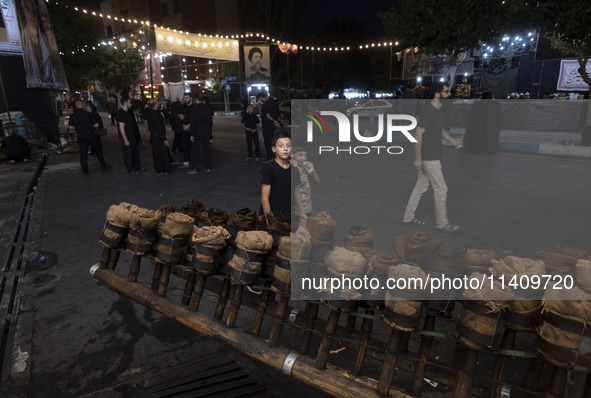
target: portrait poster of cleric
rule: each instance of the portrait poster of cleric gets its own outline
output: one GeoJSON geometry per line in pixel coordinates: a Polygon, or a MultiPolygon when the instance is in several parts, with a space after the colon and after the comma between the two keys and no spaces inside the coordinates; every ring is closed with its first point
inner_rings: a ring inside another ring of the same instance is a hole
{"type": "Polygon", "coordinates": [[[21,36],[21,41],[27,84],[31,88],[45,88],[68,89],[68,85],[64,69],[62,64],[44,0],[15,0],[21,36]]]}
{"type": "Polygon", "coordinates": [[[270,78],[270,63],[269,46],[244,46],[245,72],[246,79],[252,82],[267,82],[270,78]]]}

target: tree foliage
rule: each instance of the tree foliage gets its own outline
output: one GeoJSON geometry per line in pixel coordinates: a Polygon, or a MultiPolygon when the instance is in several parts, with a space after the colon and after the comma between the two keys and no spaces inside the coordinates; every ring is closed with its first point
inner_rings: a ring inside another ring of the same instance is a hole
{"type": "Polygon", "coordinates": [[[95,67],[92,72],[93,79],[99,80],[108,93],[120,93],[126,88],[134,84],[138,78],[145,65],[143,56],[138,49],[127,45],[126,42],[120,42],[120,45],[108,46],[103,45],[96,48],[94,55],[96,62],[95,67]]]}

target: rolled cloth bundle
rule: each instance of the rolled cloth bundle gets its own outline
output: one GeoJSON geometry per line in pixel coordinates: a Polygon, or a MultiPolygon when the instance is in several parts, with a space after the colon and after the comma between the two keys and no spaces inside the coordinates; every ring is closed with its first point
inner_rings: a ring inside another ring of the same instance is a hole
{"type": "Polygon", "coordinates": [[[577,263],[575,268],[576,284],[584,290],[591,291],[591,261],[584,259],[580,259],[577,263]]]}
{"type": "Polygon", "coordinates": [[[309,232],[304,227],[299,227],[297,231],[291,236],[291,244],[292,242],[291,251],[292,249],[291,256],[292,260],[297,261],[308,261],[309,259],[311,248],[311,237],[309,232]]]}
{"type": "Polygon", "coordinates": [[[544,294],[542,319],[538,328],[538,338],[536,344],[537,353],[553,364],[561,367],[574,368],[587,372],[591,369],[591,331],[589,327],[591,320],[591,295],[576,287],[570,289],[557,290],[549,287],[544,294]]]}
{"type": "Polygon", "coordinates": [[[366,259],[360,254],[341,247],[337,247],[326,253],[324,261],[329,271],[334,275],[339,276],[344,275],[348,277],[358,277],[364,274],[366,266],[366,259]]]}
{"type": "Polygon", "coordinates": [[[443,239],[434,237],[430,232],[415,232],[410,235],[402,236],[394,236],[392,244],[393,248],[398,257],[408,262],[416,264],[420,263],[424,256],[430,253],[438,253],[443,243],[443,239]]]}
{"type": "Polygon", "coordinates": [[[462,307],[459,317],[456,330],[457,338],[463,343],[469,347],[479,350],[491,348],[495,339],[497,327],[500,323],[504,308],[508,308],[510,302],[515,296],[506,286],[504,291],[499,281],[494,281],[492,287],[490,281],[487,275],[475,272],[469,276],[470,280],[484,281],[481,286],[474,289],[469,287],[464,291],[463,296],[469,301],[464,301],[462,307]]]}
{"type": "Polygon", "coordinates": [[[368,248],[373,248],[374,244],[374,235],[372,231],[362,227],[356,226],[350,228],[345,235],[344,240],[344,247],[350,250],[354,250],[359,247],[368,248]]]}
{"type": "Polygon", "coordinates": [[[180,213],[169,213],[166,217],[164,222],[160,222],[158,226],[158,238],[156,246],[156,261],[165,264],[181,264],[185,258],[187,247],[187,242],[189,237],[193,230],[194,224],[194,219],[186,214],[180,213]]]}
{"type": "Polygon", "coordinates": [[[239,230],[243,230],[248,231],[255,230],[258,223],[258,216],[255,211],[245,207],[239,210],[231,216],[232,224],[236,226],[239,230]]]}
{"type": "Polygon", "coordinates": [[[527,258],[523,258],[512,256],[508,256],[503,259],[499,260],[492,259],[491,262],[492,266],[489,269],[492,275],[499,277],[503,275],[510,277],[522,275],[526,275],[530,276],[535,275],[543,275],[545,272],[545,266],[543,260],[535,260],[527,258]]]}
{"type": "Polygon", "coordinates": [[[217,208],[212,208],[201,213],[202,216],[201,221],[203,224],[213,226],[226,226],[229,219],[229,215],[224,211],[217,208]]]}
{"type": "Polygon", "coordinates": [[[137,255],[144,255],[150,253],[157,237],[157,228],[160,217],[157,211],[141,208],[136,208],[131,210],[130,215],[130,230],[128,234],[127,250],[131,253],[137,255]]]}
{"type": "Polygon", "coordinates": [[[579,259],[589,259],[589,254],[585,251],[571,248],[567,246],[557,246],[554,251],[550,252],[546,251],[539,251],[535,253],[545,263],[547,272],[553,274],[570,275],[574,272],[576,264],[579,259]]]}
{"type": "Polygon", "coordinates": [[[138,206],[123,202],[118,205],[111,205],[108,210],[106,216],[106,222],[102,233],[99,239],[99,243],[108,248],[115,249],[119,249],[123,247],[128,234],[130,218],[130,212],[138,206]]]}
{"type": "Polygon", "coordinates": [[[205,211],[204,205],[196,199],[192,199],[187,202],[187,204],[183,207],[182,212],[194,218],[195,222],[198,224],[201,220],[205,211]]]}
{"type": "Polygon", "coordinates": [[[289,235],[291,231],[291,216],[292,215],[280,212],[273,213],[271,212],[266,215],[267,221],[267,226],[269,230],[275,231],[282,235],[289,235]]]}
{"type": "Polygon", "coordinates": [[[398,265],[399,263],[398,259],[386,253],[374,250],[369,258],[364,256],[366,259],[368,266],[373,272],[375,274],[385,275],[389,273],[389,267],[398,265]]]}
{"type": "Polygon", "coordinates": [[[479,267],[486,267],[490,266],[490,261],[496,257],[496,253],[493,249],[487,248],[457,248],[452,250],[452,256],[459,260],[464,264],[479,267]]]}
{"type": "Polygon", "coordinates": [[[327,242],[332,244],[334,237],[334,232],[336,225],[336,221],[329,216],[327,212],[319,212],[316,216],[308,217],[306,226],[311,236],[312,242],[314,245],[314,241],[323,242],[327,242]]]}
{"type": "Polygon", "coordinates": [[[216,270],[223,249],[226,245],[226,241],[232,236],[227,230],[220,226],[207,226],[194,230],[191,241],[195,248],[195,253],[192,260],[192,265],[194,270],[204,274],[209,274],[216,270]]]}
{"type": "MultiPolygon", "coordinates": [[[[412,331],[416,329],[421,318],[423,307],[423,301],[403,299],[415,286],[407,285],[408,289],[400,290],[390,290],[386,293],[385,306],[383,313],[384,321],[393,328],[403,331],[412,331]]],[[[421,288],[421,280],[424,288],[427,281],[427,275],[418,267],[404,264],[390,267],[388,273],[388,277],[396,280],[401,279],[408,281],[412,278],[417,288],[421,288]]]]}
{"type": "Polygon", "coordinates": [[[275,266],[271,288],[275,293],[282,294],[289,294],[291,286],[291,265],[290,261],[291,257],[292,240],[290,236],[284,236],[279,239],[277,253],[275,260],[275,266]]]}
{"type": "Polygon", "coordinates": [[[262,263],[265,255],[272,248],[273,242],[273,238],[266,231],[239,231],[235,241],[236,246],[232,259],[229,263],[228,269],[231,280],[238,284],[247,284],[255,282],[262,269],[262,263]]]}

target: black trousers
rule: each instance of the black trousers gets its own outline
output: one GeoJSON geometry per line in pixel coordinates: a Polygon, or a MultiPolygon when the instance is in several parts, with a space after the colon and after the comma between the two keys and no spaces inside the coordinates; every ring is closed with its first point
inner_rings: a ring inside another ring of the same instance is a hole
{"type": "Polygon", "coordinates": [[[271,160],[275,157],[272,151],[272,141],[275,129],[275,125],[269,124],[264,123],[263,126],[263,136],[267,160],[271,160]]]}
{"type": "Polygon", "coordinates": [[[190,169],[197,169],[199,164],[200,156],[200,148],[203,147],[204,157],[204,165],[205,169],[211,169],[211,145],[209,139],[201,138],[195,138],[195,140],[192,144],[191,152],[190,165],[190,169]]]}
{"type": "Polygon", "coordinates": [[[182,135],[183,160],[185,162],[189,162],[191,158],[192,147],[192,143],[190,139],[191,135],[190,136],[190,131],[184,131],[183,130],[182,135]]]}
{"type": "Polygon", "coordinates": [[[255,154],[257,158],[260,158],[260,145],[259,141],[258,130],[255,132],[245,131],[246,142],[247,144],[248,157],[251,158],[253,157],[252,148],[252,144],[254,143],[255,150],[255,154]]]}
{"type": "Polygon", "coordinates": [[[139,172],[141,169],[139,153],[139,147],[137,142],[134,136],[128,137],[129,146],[125,146],[123,139],[119,133],[119,137],[122,149],[123,158],[125,166],[128,172],[139,172]]]}
{"type": "Polygon", "coordinates": [[[152,147],[154,168],[156,172],[171,172],[171,158],[168,147],[164,143],[161,137],[156,133],[152,132],[150,136],[150,140],[152,147]]]}
{"type": "Polygon", "coordinates": [[[80,161],[82,169],[83,174],[86,175],[88,174],[88,147],[92,148],[100,164],[102,169],[105,170],[107,166],[104,159],[103,154],[102,147],[100,144],[100,140],[98,136],[93,132],[88,133],[79,133],[77,139],[79,147],[80,157],[80,161]]]}

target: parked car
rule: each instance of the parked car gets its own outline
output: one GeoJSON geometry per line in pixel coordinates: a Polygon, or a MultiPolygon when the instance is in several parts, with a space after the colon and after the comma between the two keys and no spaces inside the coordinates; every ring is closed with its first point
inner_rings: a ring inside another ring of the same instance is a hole
{"type": "Polygon", "coordinates": [[[359,106],[352,107],[347,109],[346,112],[347,116],[351,116],[353,114],[357,114],[360,116],[368,116],[371,112],[378,113],[393,113],[393,106],[390,102],[383,100],[370,100],[365,103],[359,106]]]}
{"type": "Polygon", "coordinates": [[[284,119],[288,119],[288,121],[291,117],[291,104],[290,100],[283,100],[279,105],[279,118],[284,119]]]}

